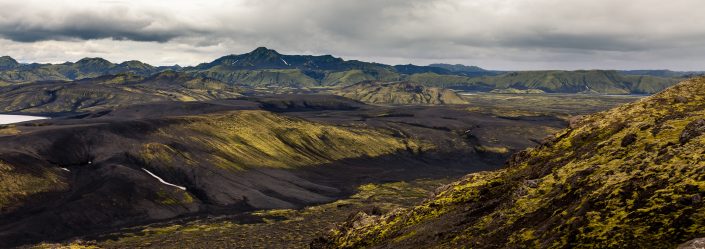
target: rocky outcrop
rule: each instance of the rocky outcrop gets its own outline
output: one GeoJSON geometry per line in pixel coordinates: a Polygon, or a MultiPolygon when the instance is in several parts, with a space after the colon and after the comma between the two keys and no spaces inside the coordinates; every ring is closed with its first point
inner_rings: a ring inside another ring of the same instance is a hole
{"type": "Polygon", "coordinates": [[[699,119],[689,123],[684,129],[680,136],[679,140],[681,144],[685,144],[686,143],[692,139],[701,135],[705,132],[705,119],[699,119]]]}

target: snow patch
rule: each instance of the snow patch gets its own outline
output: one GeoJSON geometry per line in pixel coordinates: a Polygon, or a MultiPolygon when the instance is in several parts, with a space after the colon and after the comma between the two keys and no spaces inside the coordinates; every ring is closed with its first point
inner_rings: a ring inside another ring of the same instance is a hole
{"type": "Polygon", "coordinates": [[[64,167],[60,168],[60,169],[65,171],[70,172],[70,170],[66,168],[62,168],[64,167]]]}
{"type": "Polygon", "coordinates": [[[0,114],[0,125],[5,124],[9,124],[22,122],[34,120],[47,119],[46,117],[31,116],[23,115],[10,115],[0,114]]]}
{"type": "Polygon", "coordinates": [[[170,183],[169,183],[165,181],[161,178],[144,168],[141,169],[146,172],[150,175],[155,178],[163,184],[174,187],[178,188],[182,190],[186,190],[186,187],[181,186],[170,183]]]}
{"type": "Polygon", "coordinates": [[[287,65],[289,65],[289,63],[282,58],[280,58],[282,61],[283,62],[287,65]]]}

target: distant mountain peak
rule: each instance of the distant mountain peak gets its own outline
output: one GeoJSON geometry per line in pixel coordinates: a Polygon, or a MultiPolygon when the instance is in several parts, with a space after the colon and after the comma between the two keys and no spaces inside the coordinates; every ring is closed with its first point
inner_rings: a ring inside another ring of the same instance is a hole
{"type": "Polygon", "coordinates": [[[72,65],[83,73],[103,73],[115,66],[113,63],[102,58],[94,58],[83,58],[72,65]]]}
{"type": "Polygon", "coordinates": [[[247,54],[271,54],[282,55],[275,50],[264,47],[259,47],[249,53],[247,54]]]}
{"type": "Polygon", "coordinates": [[[86,58],[81,59],[74,64],[84,65],[88,65],[105,66],[109,66],[113,65],[111,62],[105,59],[99,57],[95,57],[91,58],[90,57],[86,57],[86,58]]]}
{"type": "Polygon", "coordinates": [[[15,59],[9,56],[0,56],[0,61],[11,61],[17,63],[18,63],[15,59]]]}
{"type": "Polygon", "coordinates": [[[258,47],[258,48],[254,50],[249,53],[245,54],[244,55],[245,58],[252,58],[256,60],[264,59],[266,60],[270,60],[280,58],[282,55],[276,51],[265,47],[258,47]]]}
{"type": "Polygon", "coordinates": [[[85,57],[76,62],[77,63],[98,62],[96,61],[103,62],[110,62],[100,57],[85,57]]]}
{"type": "Polygon", "coordinates": [[[153,66],[150,65],[136,60],[129,60],[131,61],[126,61],[119,64],[120,67],[132,69],[142,69],[149,70],[153,69],[153,66]]]}
{"type": "Polygon", "coordinates": [[[9,56],[1,56],[0,59],[0,70],[10,69],[18,67],[20,64],[13,58],[9,56]]]}

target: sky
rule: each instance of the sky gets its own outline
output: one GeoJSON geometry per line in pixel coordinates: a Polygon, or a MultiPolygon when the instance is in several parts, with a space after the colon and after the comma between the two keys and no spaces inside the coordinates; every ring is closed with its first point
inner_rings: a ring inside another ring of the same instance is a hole
{"type": "Polygon", "coordinates": [[[213,60],[224,55],[245,53],[263,45],[284,54],[331,54],[338,57],[391,64],[405,64],[456,63],[500,70],[583,69],[650,69],[705,70],[705,1],[699,0],[383,0],[216,0],[202,1],[168,0],[0,0],[0,55],[8,55],[22,62],[54,63],[77,60],[86,57],[102,57],[115,62],[138,60],[155,65],[192,65],[213,60]]]}

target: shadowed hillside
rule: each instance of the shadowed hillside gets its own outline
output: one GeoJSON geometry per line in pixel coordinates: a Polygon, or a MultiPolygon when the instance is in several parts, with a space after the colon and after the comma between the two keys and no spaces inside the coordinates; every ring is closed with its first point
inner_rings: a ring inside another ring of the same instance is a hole
{"type": "Polygon", "coordinates": [[[542,145],[515,154],[504,169],[467,175],[460,181],[438,189],[434,197],[411,209],[397,211],[381,216],[359,213],[331,233],[331,238],[314,241],[314,247],[341,248],[456,248],[461,247],[486,248],[672,248],[681,243],[703,235],[705,205],[701,199],[705,192],[704,154],[705,150],[705,77],[685,81],[661,93],[634,103],[574,120],[569,128],[544,141],[542,145]]]}

